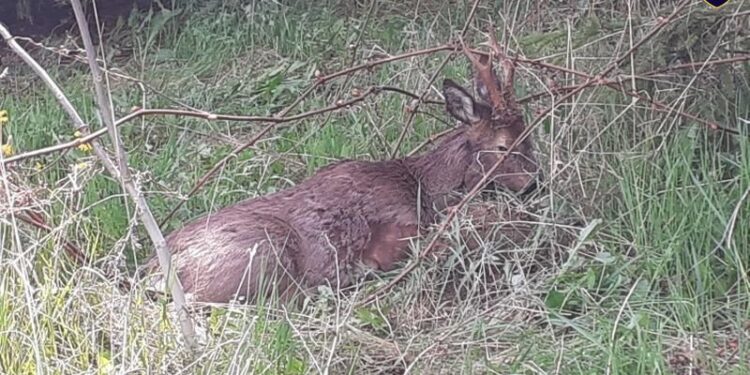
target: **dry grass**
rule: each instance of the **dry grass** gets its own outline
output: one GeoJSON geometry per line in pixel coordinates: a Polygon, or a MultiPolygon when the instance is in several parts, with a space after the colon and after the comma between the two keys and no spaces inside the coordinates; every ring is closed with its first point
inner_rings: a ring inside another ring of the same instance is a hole
{"type": "MultiPolygon", "coordinates": [[[[747,137],[716,134],[674,113],[666,114],[604,86],[588,89],[561,104],[533,133],[546,178],[545,188],[525,202],[502,192],[477,197],[452,223],[438,250],[384,297],[365,307],[359,303],[397,274],[370,275],[340,294],[324,287],[300,308],[286,309],[271,300],[256,305],[194,306],[202,347],[196,354],[185,351],[167,304],[147,300],[142,284],[126,294],[119,291],[113,277],[126,278],[152,249],[122,191],[89,154],[79,149],[29,160],[2,168],[0,235],[0,373],[318,373],[731,374],[750,371],[748,345],[750,230],[741,224],[750,218],[746,193],[750,184],[750,145],[747,137]],[[74,245],[95,261],[81,268],[65,256],[66,244],[74,245]],[[46,218],[51,231],[40,230],[20,220],[30,210],[46,218]]],[[[156,108],[178,105],[224,113],[268,115],[286,106],[312,82],[316,72],[329,73],[378,56],[442,44],[459,31],[472,4],[427,2],[353,5],[223,1],[180,5],[181,13],[136,15],[109,32],[105,52],[121,57],[112,63],[114,109],[123,115],[133,106],[156,108]]],[[[346,110],[290,124],[236,157],[165,225],[166,231],[201,213],[294,184],[329,162],[344,158],[377,159],[386,157],[399,138],[412,98],[382,94],[346,110]]],[[[675,65],[747,54],[750,9],[745,2],[733,2],[716,12],[697,0],[671,25],[637,51],[615,74],[622,78],[621,85],[681,110],[747,133],[750,84],[747,62],[693,68],[640,78],[640,73],[675,65]]],[[[673,3],[649,1],[565,3],[559,7],[528,2],[505,2],[495,9],[483,1],[467,35],[470,41],[484,40],[479,28],[490,17],[498,24],[499,38],[520,55],[595,74],[649,31],[657,18],[672,12],[673,3]]],[[[121,128],[135,175],[158,219],[165,216],[202,175],[229,151],[258,132],[260,125],[173,117],[151,117],[121,128]]],[[[55,100],[20,66],[12,65],[8,77],[1,80],[0,108],[9,110],[10,122],[2,126],[3,143],[10,141],[19,153],[74,138],[55,100]]],[[[370,85],[390,85],[418,93],[430,88],[426,83],[440,65],[443,54],[398,61],[318,88],[297,110],[320,108],[370,85]]],[[[58,51],[35,47],[34,54],[62,85],[87,120],[95,123],[88,76],[83,65],[69,60],[60,65],[58,51]]],[[[522,64],[515,89],[520,96],[584,81],[571,75],[522,64]]],[[[440,106],[423,105],[400,150],[402,155],[448,126],[440,106]]],[[[465,78],[467,63],[459,58],[447,64],[440,76],[465,78]]],[[[527,105],[527,123],[552,103],[547,95],[527,105]]],[[[71,39],[42,42],[74,49],[71,39]]],[[[414,244],[415,253],[429,241],[429,235],[414,244]]]]}

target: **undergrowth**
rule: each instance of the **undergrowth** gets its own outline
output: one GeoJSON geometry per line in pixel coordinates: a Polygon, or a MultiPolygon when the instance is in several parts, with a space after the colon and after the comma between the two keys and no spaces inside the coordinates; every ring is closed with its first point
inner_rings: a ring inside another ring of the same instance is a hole
{"type": "MultiPolygon", "coordinates": [[[[744,374],[750,372],[750,226],[750,137],[750,64],[744,62],[671,71],[646,78],[625,78],[620,84],[674,108],[668,115],[605,87],[590,88],[560,106],[533,135],[545,176],[545,186],[526,202],[500,191],[482,203],[514,208],[523,217],[503,220],[528,227],[524,238],[508,238],[503,231],[481,230],[469,215],[459,215],[446,237],[451,249],[423,263],[387,296],[363,308],[356,304],[394,275],[378,275],[338,294],[325,287],[301,309],[285,309],[272,300],[250,305],[219,306],[195,315],[204,343],[198,354],[185,351],[166,304],[148,300],[139,286],[123,295],[103,270],[117,270],[128,276],[152,249],[123,192],[85,147],[38,157],[3,168],[3,215],[0,224],[0,370],[4,373],[305,373],[744,374]],[[15,214],[30,206],[50,219],[49,233],[18,222],[15,214]],[[709,130],[676,114],[681,110],[741,131],[739,136],[709,130]],[[96,261],[81,268],[64,256],[62,242],[73,242],[96,261]],[[481,244],[471,250],[466,246],[467,236],[481,244]]],[[[105,45],[115,110],[122,116],[134,107],[155,108],[179,106],[226,114],[271,115],[288,105],[319,76],[368,60],[445,43],[460,31],[472,6],[471,2],[245,2],[226,0],[201,2],[182,1],[167,11],[136,14],[107,25],[105,45]]],[[[200,215],[248,197],[258,196],[293,185],[333,161],[348,158],[372,160],[387,158],[407,119],[412,98],[386,92],[347,109],[285,125],[231,161],[163,226],[165,233],[200,215]]],[[[471,42],[483,42],[482,29],[490,17],[515,53],[594,74],[648,33],[656,18],[672,12],[674,2],[652,1],[566,3],[558,7],[530,1],[482,3],[467,35],[471,42]]],[[[164,218],[204,173],[229,152],[261,130],[261,124],[154,115],[121,127],[130,163],[156,217],[164,218]]],[[[625,76],[686,63],[731,57],[747,52],[750,9],[745,1],[735,1],[716,11],[697,0],[679,19],[647,43],[615,73],[625,76]]],[[[8,111],[1,143],[13,145],[8,153],[21,153],[77,137],[54,98],[19,61],[0,82],[0,109],[8,111]]],[[[327,106],[369,85],[389,85],[439,99],[439,86],[427,86],[444,53],[391,63],[324,86],[302,103],[298,112],[327,106]]],[[[74,40],[55,37],[31,49],[91,124],[97,124],[88,72],[83,64],[60,54],[59,45],[74,49],[74,40]]],[[[424,104],[399,151],[400,156],[451,125],[442,107],[424,104]]],[[[519,96],[537,92],[555,82],[560,86],[582,82],[571,75],[529,68],[519,70],[515,89],[519,96]]],[[[461,56],[448,63],[440,75],[468,83],[467,62],[461,56]]],[[[526,106],[527,124],[551,102],[547,96],[526,106]]]]}

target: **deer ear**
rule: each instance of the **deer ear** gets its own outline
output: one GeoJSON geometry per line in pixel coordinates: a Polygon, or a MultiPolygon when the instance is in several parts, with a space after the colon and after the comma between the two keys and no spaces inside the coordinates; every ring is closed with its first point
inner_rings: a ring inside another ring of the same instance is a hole
{"type": "Polygon", "coordinates": [[[445,79],[443,83],[443,93],[446,103],[446,110],[455,118],[466,124],[470,125],[479,121],[484,117],[486,111],[481,104],[476,102],[468,92],[450,79],[445,79]]]}

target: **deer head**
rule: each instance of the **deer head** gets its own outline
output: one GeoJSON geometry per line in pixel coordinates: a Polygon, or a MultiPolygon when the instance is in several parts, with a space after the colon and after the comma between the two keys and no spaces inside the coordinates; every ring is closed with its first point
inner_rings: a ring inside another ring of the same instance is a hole
{"type": "MultiPolygon", "coordinates": [[[[472,64],[474,87],[477,97],[473,97],[469,92],[448,78],[443,83],[443,93],[445,98],[447,111],[454,117],[469,127],[466,133],[469,143],[476,152],[472,165],[465,171],[464,182],[467,186],[473,186],[511,147],[522,134],[525,128],[524,120],[513,91],[513,64],[501,54],[500,50],[493,38],[490,43],[494,53],[486,55],[476,55],[464,48],[464,53],[472,64]],[[492,54],[500,56],[504,73],[502,82],[496,75],[492,65],[492,54]]],[[[527,192],[535,188],[539,169],[534,154],[530,136],[511,150],[504,161],[488,180],[493,184],[507,188],[515,192],[527,192]]]]}

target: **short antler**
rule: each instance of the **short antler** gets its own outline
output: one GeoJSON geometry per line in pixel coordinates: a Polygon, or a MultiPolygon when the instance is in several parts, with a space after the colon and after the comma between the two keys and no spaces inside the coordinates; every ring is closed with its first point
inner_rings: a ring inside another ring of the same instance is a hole
{"type": "Polygon", "coordinates": [[[472,64],[477,90],[482,97],[496,110],[513,109],[517,107],[515,95],[513,88],[513,83],[515,67],[513,61],[506,56],[499,44],[495,36],[494,27],[490,26],[488,31],[489,37],[489,42],[487,43],[491,50],[488,54],[476,54],[472,52],[464,45],[462,39],[463,52],[472,64]],[[501,81],[497,76],[493,68],[492,58],[496,58],[501,62],[503,73],[503,80],[501,81]]]}
{"type": "MultiPolygon", "coordinates": [[[[498,43],[496,38],[494,25],[490,24],[488,31],[490,41],[489,42],[490,47],[502,65],[504,75],[503,78],[503,82],[510,85],[514,82],[515,64],[505,53],[498,43]]],[[[514,90],[507,90],[505,94],[508,95],[512,95],[513,100],[515,101],[514,90]]]]}

